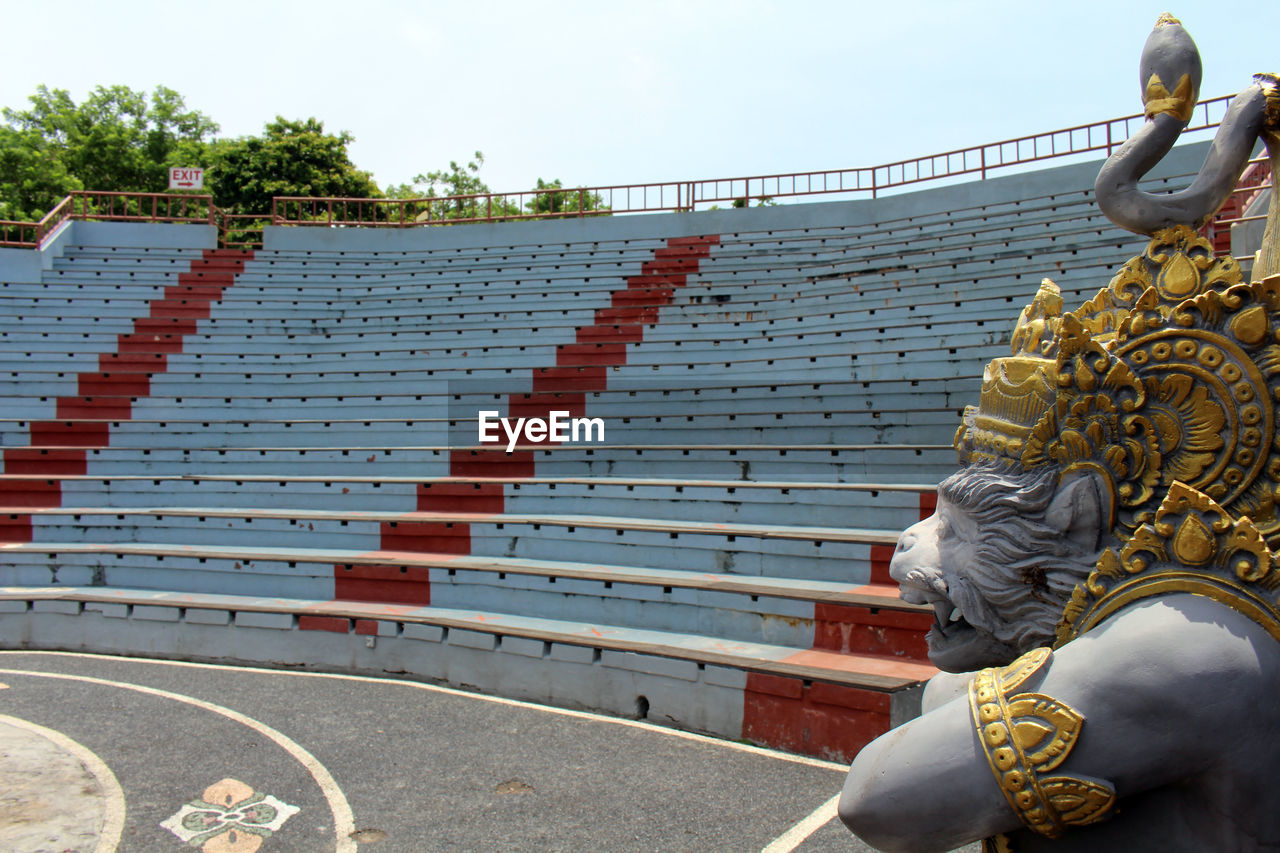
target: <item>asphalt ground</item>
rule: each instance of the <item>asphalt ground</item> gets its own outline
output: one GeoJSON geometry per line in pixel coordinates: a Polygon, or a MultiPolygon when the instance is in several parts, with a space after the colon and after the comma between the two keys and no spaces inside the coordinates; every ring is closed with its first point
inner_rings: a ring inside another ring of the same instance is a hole
{"type": "Polygon", "coordinates": [[[0,846],[8,853],[200,850],[204,853],[422,853],[429,851],[789,851],[809,853],[867,851],[834,817],[844,766],[673,730],[652,724],[514,701],[410,681],[55,652],[0,652],[0,797],[0,846]],[[84,833],[86,814],[99,831],[84,833]]]}

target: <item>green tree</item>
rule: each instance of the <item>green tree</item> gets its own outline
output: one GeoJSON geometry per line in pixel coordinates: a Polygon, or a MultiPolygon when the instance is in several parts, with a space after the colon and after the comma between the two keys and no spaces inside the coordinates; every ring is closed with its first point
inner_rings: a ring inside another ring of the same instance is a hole
{"type": "MultiPolygon", "coordinates": [[[[448,168],[417,175],[410,184],[395,185],[387,188],[386,195],[391,198],[423,200],[414,210],[418,221],[435,220],[459,220],[517,218],[530,215],[555,216],[576,216],[581,203],[583,210],[605,212],[609,210],[597,193],[581,193],[575,189],[539,193],[521,207],[518,200],[520,193],[507,195],[495,194],[478,174],[485,161],[482,151],[476,151],[473,158],[463,165],[451,160],[448,168]]],[[[560,190],[563,186],[559,179],[548,182],[538,178],[535,190],[560,190]]]]}
{"type": "Polygon", "coordinates": [[[240,213],[269,214],[274,196],[307,196],[370,199],[383,197],[369,172],[358,170],[350,159],[348,148],[354,137],[344,130],[336,135],[325,132],[322,122],[314,118],[292,121],[278,117],[266,125],[264,135],[217,141],[208,147],[206,162],[208,172],[206,183],[219,207],[240,213]]]}
{"type": "Polygon", "coordinates": [[[402,184],[388,188],[387,195],[396,198],[426,200],[415,208],[415,217],[418,221],[459,220],[512,217],[520,214],[519,205],[502,196],[487,197],[493,191],[478,175],[484,163],[484,154],[476,150],[473,159],[460,166],[457,161],[451,161],[448,168],[417,175],[410,184],[402,184]],[[482,194],[485,198],[463,198],[482,194]],[[449,201],[428,201],[437,198],[449,201]]]}
{"type": "Polygon", "coordinates": [[[68,172],[58,153],[37,133],[0,125],[0,219],[27,221],[39,220],[71,191],[83,188],[82,182],[68,172]]]}
{"type": "Polygon", "coordinates": [[[167,189],[167,166],[198,164],[204,152],[207,140],[219,127],[203,113],[188,109],[178,92],[159,85],[150,95],[124,86],[96,87],[82,104],[77,104],[66,90],[38,86],[26,110],[3,109],[4,126],[0,128],[0,210],[12,218],[38,218],[72,189],[156,192],[167,189]]]}
{"type": "MultiPolygon", "coordinates": [[[[575,216],[585,211],[607,213],[609,209],[599,194],[587,192],[581,189],[567,189],[563,192],[543,192],[538,194],[524,206],[530,213],[543,216],[575,216]]],[[[535,190],[558,190],[563,187],[559,178],[546,183],[539,177],[535,190]]]]}

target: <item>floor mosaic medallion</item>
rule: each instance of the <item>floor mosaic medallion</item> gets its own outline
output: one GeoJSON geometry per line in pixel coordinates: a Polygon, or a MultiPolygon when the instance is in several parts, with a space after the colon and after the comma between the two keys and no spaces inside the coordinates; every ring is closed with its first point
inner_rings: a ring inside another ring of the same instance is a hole
{"type": "Polygon", "coordinates": [[[200,799],[192,800],[160,824],[188,845],[207,853],[255,853],[272,834],[280,829],[286,821],[301,810],[268,794],[264,794],[237,780],[228,778],[215,783],[204,790],[200,799]]]}

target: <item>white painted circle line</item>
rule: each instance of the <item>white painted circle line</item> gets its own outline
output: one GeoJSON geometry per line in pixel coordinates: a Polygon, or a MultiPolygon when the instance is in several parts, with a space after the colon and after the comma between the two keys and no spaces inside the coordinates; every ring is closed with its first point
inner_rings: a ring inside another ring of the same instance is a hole
{"type": "Polygon", "coordinates": [[[321,678],[400,686],[581,719],[640,729],[669,736],[760,756],[845,773],[848,769],[848,764],[784,752],[634,720],[478,693],[405,679],[393,679],[336,673],[283,670],[249,666],[238,666],[97,654],[46,650],[0,650],[0,655],[42,655],[115,660],[123,662],[253,673],[283,676],[321,678]]]}
{"type": "Polygon", "coordinates": [[[345,796],[328,770],[302,746],[274,728],[234,710],[192,697],[142,685],[114,681],[90,676],[11,669],[0,669],[2,673],[14,676],[29,676],[82,682],[124,689],[168,699],[186,704],[221,715],[256,731],[274,742],[305,767],[320,788],[329,806],[334,819],[336,839],[335,853],[357,853],[357,843],[351,837],[355,830],[353,814],[345,796]]]}
{"type": "Polygon", "coordinates": [[[818,829],[837,816],[837,811],[840,795],[836,795],[816,809],[809,815],[763,849],[760,853],[790,853],[794,850],[818,829]]]}
{"type": "Polygon", "coordinates": [[[94,853],[115,853],[123,832],[126,807],[124,794],[113,772],[95,753],[76,741],[57,731],[20,718],[0,714],[0,723],[23,729],[46,739],[73,755],[96,779],[106,799],[102,826],[94,853]]]}

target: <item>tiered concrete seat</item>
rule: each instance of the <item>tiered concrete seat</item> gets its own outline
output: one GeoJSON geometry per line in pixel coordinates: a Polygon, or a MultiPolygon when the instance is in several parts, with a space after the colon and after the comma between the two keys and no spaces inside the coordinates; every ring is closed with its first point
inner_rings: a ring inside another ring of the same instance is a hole
{"type": "Polygon", "coordinates": [[[6,542],[0,608],[32,623],[55,617],[68,646],[332,666],[345,666],[356,640],[385,644],[381,666],[499,691],[528,666],[576,685],[570,702],[628,712],[641,707],[687,725],[842,758],[910,710],[915,685],[929,676],[922,633],[932,617],[898,599],[886,569],[898,531],[933,509],[933,487],[954,465],[949,443],[985,362],[1006,346],[1013,317],[1048,274],[1072,297],[1092,294],[1134,246],[1090,204],[1090,168],[1071,168],[865,203],[421,231],[276,230],[253,256],[195,251],[178,239],[146,248],[135,225],[128,240],[72,236],[38,281],[11,281],[0,293],[0,383],[7,405],[0,417],[0,529],[6,542]],[[605,443],[478,448],[474,412],[483,408],[525,417],[560,409],[606,422],[605,443]],[[586,665],[605,668],[598,680],[577,682],[586,665]]]}

